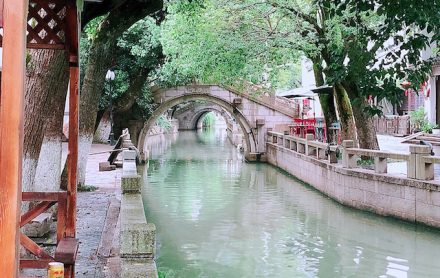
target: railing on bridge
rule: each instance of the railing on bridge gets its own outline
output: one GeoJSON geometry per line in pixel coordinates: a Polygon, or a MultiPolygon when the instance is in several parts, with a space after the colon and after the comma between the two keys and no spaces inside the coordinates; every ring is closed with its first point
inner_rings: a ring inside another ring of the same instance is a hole
{"type": "MultiPolygon", "coordinates": [[[[360,158],[369,158],[374,161],[370,165],[374,167],[371,170],[378,174],[384,174],[388,173],[388,164],[389,160],[394,161],[402,161],[406,162],[406,178],[421,180],[434,180],[434,164],[440,164],[440,156],[431,156],[431,146],[421,145],[410,145],[410,153],[398,152],[393,152],[354,148],[354,142],[350,140],[344,140],[341,146],[331,146],[322,142],[313,141],[313,137],[309,135],[305,138],[301,138],[271,131],[268,131],[268,143],[276,145],[279,147],[299,153],[308,156],[312,156],[319,160],[325,160],[329,163],[335,164],[339,163],[342,168],[353,169],[360,168],[364,165],[358,163],[360,158]]],[[[362,171],[369,171],[364,169],[362,171]]]]}
{"type": "Polygon", "coordinates": [[[279,111],[285,114],[289,115],[293,117],[299,117],[299,112],[298,105],[293,101],[289,99],[282,97],[277,96],[269,95],[262,91],[254,90],[247,88],[245,90],[241,90],[231,87],[227,87],[228,90],[246,98],[255,101],[279,111]]]}

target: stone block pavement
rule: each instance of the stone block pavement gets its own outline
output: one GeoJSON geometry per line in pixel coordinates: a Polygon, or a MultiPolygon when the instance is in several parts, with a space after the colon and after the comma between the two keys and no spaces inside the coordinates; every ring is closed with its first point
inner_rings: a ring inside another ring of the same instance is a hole
{"type": "Polygon", "coordinates": [[[78,194],[77,234],[80,244],[76,267],[76,277],[119,277],[119,271],[117,260],[114,262],[118,255],[118,242],[113,239],[119,239],[116,227],[118,221],[119,211],[119,207],[117,207],[117,213],[109,214],[109,206],[114,205],[119,206],[121,197],[120,180],[123,171],[119,168],[112,171],[99,172],[99,163],[107,160],[109,153],[97,154],[92,154],[110,150],[112,146],[101,144],[93,144],[91,150],[87,163],[85,184],[98,187],[98,190],[91,192],[82,192],[78,194]],[[106,246],[109,242],[114,243],[116,246],[106,246]]]}
{"type": "MultiPolygon", "coordinates": [[[[76,263],[76,278],[107,278],[120,277],[119,252],[119,235],[118,231],[120,202],[121,198],[120,179],[122,172],[120,168],[113,171],[99,172],[99,163],[107,160],[109,153],[99,153],[101,154],[89,155],[86,173],[86,185],[92,185],[99,188],[93,192],[78,192],[77,215],[77,237],[80,243],[76,263]]],[[[38,270],[29,269],[21,271],[21,275],[30,275],[33,277],[47,277],[47,271],[43,269],[38,270]]],[[[112,146],[101,144],[92,144],[91,153],[96,153],[111,150],[112,146]]]]}

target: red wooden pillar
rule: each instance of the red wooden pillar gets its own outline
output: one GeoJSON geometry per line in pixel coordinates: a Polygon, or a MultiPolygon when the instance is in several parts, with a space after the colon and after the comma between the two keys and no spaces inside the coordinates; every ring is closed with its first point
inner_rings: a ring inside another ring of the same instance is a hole
{"type": "Polygon", "coordinates": [[[28,0],[2,0],[0,4],[3,3],[3,43],[1,97],[0,120],[0,248],[1,252],[0,267],[1,273],[14,277],[18,277],[19,247],[19,223],[21,204],[21,176],[23,133],[23,111],[24,89],[26,37],[26,23],[28,4],[28,0]]]}
{"type": "Polygon", "coordinates": [[[69,105],[69,130],[68,153],[68,189],[67,210],[66,233],[67,237],[76,237],[76,218],[77,196],[77,187],[78,179],[77,175],[78,165],[78,146],[79,124],[79,25],[80,27],[78,13],[75,5],[75,1],[70,0],[67,4],[68,8],[67,12],[66,21],[67,28],[66,35],[66,42],[69,59],[70,70],[69,105]]]}
{"type": "Polygon", "coordinates": [[[70,80],[69,103],[69,130],[68,153],[69,160],[68,161],[68,186],[67,190],[69,195],[68,196],[67,208],[66,237],[75,237],[76,231],[76,215],[77,181],[78,149],[79,116],[79,88],[78,90],[79,71],[79,67],[70,67],[70,80]]]}

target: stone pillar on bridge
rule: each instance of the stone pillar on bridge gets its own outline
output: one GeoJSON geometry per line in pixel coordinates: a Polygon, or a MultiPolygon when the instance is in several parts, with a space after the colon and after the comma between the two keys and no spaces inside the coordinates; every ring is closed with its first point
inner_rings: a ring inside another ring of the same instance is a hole
{"type": "Polygon", "coordinates": [[[259,118],[257,119],[256,120],[256,125],[257,145],[257,152],[260,153],[265,153],[266,150],[265,141],[266,143],[267,129],[265,125],[266,123],[264,118],[259,118]]]}

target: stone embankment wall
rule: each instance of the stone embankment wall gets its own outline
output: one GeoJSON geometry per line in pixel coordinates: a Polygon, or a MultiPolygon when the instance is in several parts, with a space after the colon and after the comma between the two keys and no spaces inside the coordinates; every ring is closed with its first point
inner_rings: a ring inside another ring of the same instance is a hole
{"type": "Polygon", "coordinates": [[[123,172],[121,180],[122,191],[120,219],[120,238],[121,246],[120,250],[121,262],[121,277],[127,278],[132,277],[142,277],[157,278],[158,276],[155,260],[156,238],[156,230],[155,225],[151,223],[147,223],[144,207],[141,195],[141,176],[137,173],[136,162],[136,151],[123,151],[123,172]]]}
{"type": "Polygon", "coordinates": [[[394,217],[412,222],[417,222],[440,228],[440,183],[436,181],[421,181],[413,179],[401,178],[386,174],[379,174],[365,170],[344,168],[339,164],[331,164],[326,161],[294,151],[276,143],[267,143],[267,162],[284,170],[312,186],[316,189],[340,203],[351,207],[381,215],[394,217]]]}
{"type": "Polygon", "coordinates": [[[237,124],[231,120],[228,120],[227,125],[227,136],[232,144],[235,146],[242,145],[242,146],[245,145],[243,135],[238,125],[239,124],[237,124]]]}

